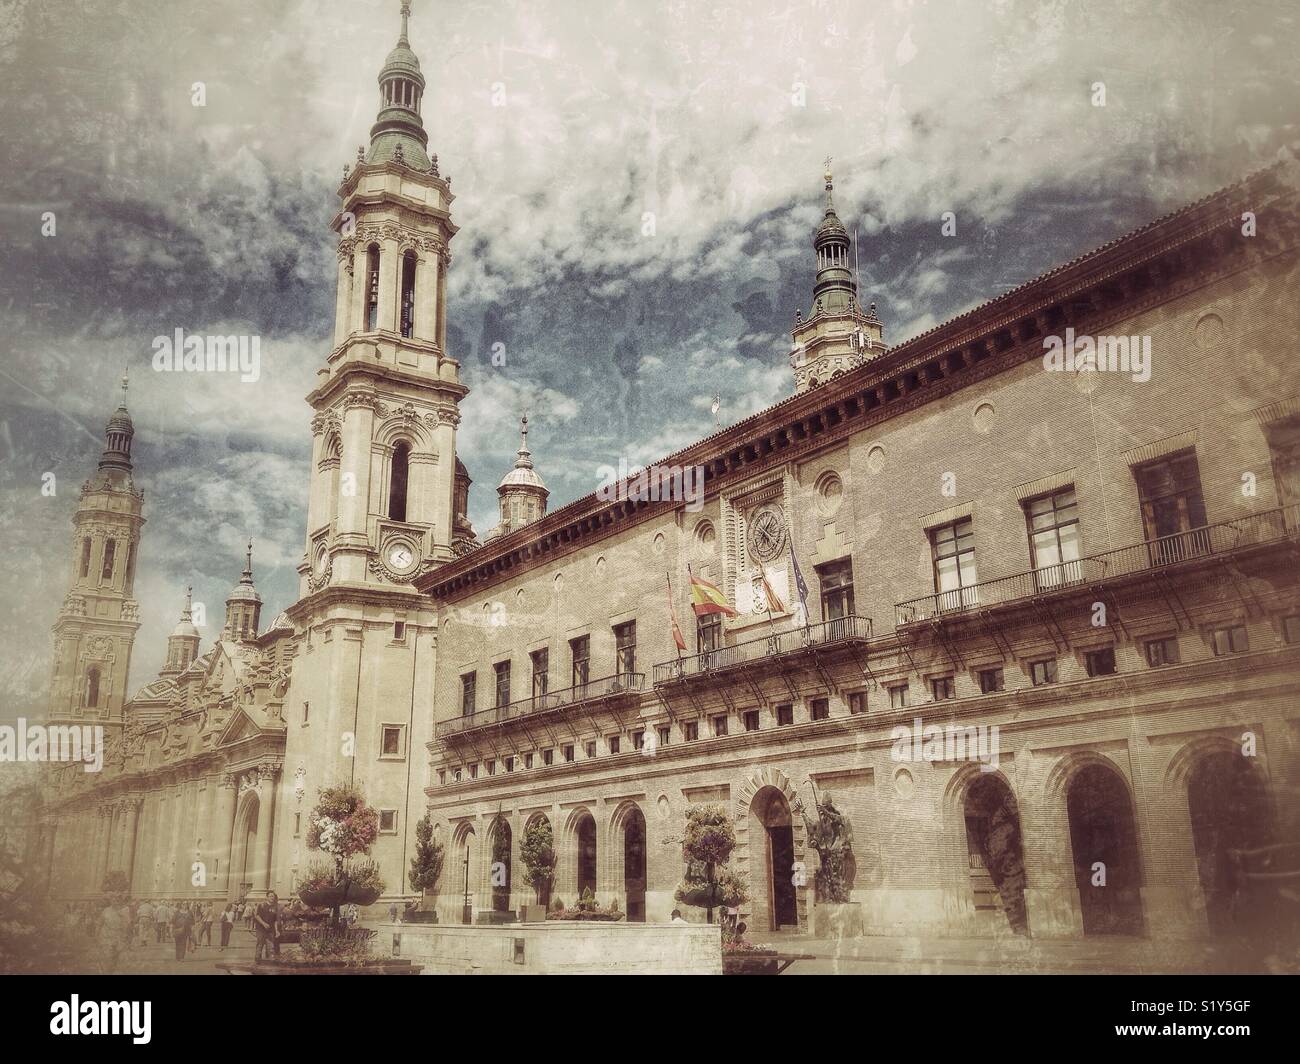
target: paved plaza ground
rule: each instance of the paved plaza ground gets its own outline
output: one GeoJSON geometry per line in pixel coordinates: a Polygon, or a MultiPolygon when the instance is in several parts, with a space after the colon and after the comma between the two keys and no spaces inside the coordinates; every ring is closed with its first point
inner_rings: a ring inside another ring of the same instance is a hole
{"type": "MultiPolygon", "coordinates": [[[[788,935],[755,935],[752,939],[791,953],[813,954],[813,959],[797,961],[786,971],[792,975],[856,974],[1128,974],[1139,975],[1300,971],[1300,961],[1285,962],[1277,958],[1261,960],[1242,949],[1208,943],[1171,945],[1154,943],[1146,939],[1113,937],[1073,941],[1008,939],[1002,940],[871,936],[843,941],[788,935]]],[[[124,952],[117,970],[123,974],[223,974],[215,966],[218,961],[251,962],[253,955],[253,935],[241,928],[233,933],[230,947],[223,952],[216,946],[201,946],[182,961],[175,960],[173,943],[153,944],[124,952]]]]}

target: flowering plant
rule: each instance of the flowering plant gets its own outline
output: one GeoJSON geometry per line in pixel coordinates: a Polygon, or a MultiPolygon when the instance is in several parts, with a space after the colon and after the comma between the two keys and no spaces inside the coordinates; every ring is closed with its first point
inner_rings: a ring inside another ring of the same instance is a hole
{"type": "Polygon", "coordinates": [[[367,805],[360,789],[351,783],[322,790],[317,804],[310,814],[307,844],[310,849],[323,851],[333,857],[337,864],[354,855],[368,853],[378,834],[378,813],[367,805]]]}

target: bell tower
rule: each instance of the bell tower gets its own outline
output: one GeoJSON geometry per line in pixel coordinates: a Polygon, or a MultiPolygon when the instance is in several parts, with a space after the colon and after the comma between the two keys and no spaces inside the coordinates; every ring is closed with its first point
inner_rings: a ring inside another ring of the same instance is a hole
{"type": "Polygon", "coordinates": [[[451,185],[427,153],[428,137],[421,118],[425,81],[408,38],[409,3],[402,3],[400,37],[379,72],[380,105],[368,147],[359,150],[338,191],[342,204],[331,225],[339,237],[334,344],[308,400],[315,410],[313,464],[305,558],[300,568],[302,596],[334,584],[389,584],[403,582],[419,569],[453,557],[458,402],[468,391],[460,382],[459,365],[446,351],[445,284],[449,242],[457,230],[450,217],[451,185]]]}
{"type": "MultiPolygon", "coordinates": [[[[407,869],[407,841],[426,804],[424,746],[433,732],[432,682],[438,615],[411,583],[416,574],[449,561],[473,543],[473,531],[464,515],[469,478],[455,453],[460,401],[469,391],[460,381],[460,366],[446,349],[446,278],[449,243],[457,231],[450,215],[452,188],[430,153],[422,116],[426,82],[409,37],[410,4],[403,2],[398,40],[378,71],[378,114],[354,164],[345,167],[332,228],[339,238],[333,342],[307,398],[314,411],[311,479],[299,598],[285,613],[298,632],[286,702],[286,766],[293,765],[301,789],[276,804],[276,838],[292,839],[295,803],[320,788],[350,781],[361,786],[381,818],[380,835],[371,851],[392,896],[403,893],[407,869]]],[[[278,848],[273,879],[283,893],[303,871],[308,855],[296,844],[278,848]]],[[[241,611],[252,601],[238,587],[231,598],[241,611]]]]}
{"type": "Polygon", "coordinates": [[[825,214],[813,237],[817,267],[810,315],[806,319],[801,311],[797,312],[793,335],[794,346],[790,356],[797,393],[801,393],[867,361],[885,351],[882,328],[873,303],[865,314],[858,302],[856,273],[849,234],[835,211],[833,199],[833,178],[828,157],[825,178],[825,214]]]}
{"type": "Polygon", "coordinates": [[[101,724],[109,731],[123,724],[130,658],[139,621],[134,592],[138,543],[143,523],[143,493],[133,486],[131,451],[134,427],[126,406],[127,379],[123,378],[120,404],[107,423],[104,449],[96,471],[83,485],[74,520],[71,584],[53,628],[54,654],[47,721],[52,724],[101,724]]]}

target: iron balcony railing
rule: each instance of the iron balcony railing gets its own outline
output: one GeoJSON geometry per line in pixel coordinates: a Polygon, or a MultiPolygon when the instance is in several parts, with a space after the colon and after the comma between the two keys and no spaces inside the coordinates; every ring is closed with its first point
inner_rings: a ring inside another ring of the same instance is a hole
{"type": "Polygon", "coordinates": [[[800,628],[772,631],[751,640],[658,664],[653,667],[653,684],[660,684],[708,674],[758,660],[848,641],[866,641],[872,637],[872,623],[869,617],[847,616],[800,628]]]}
{"type": "Polygon", "coordinates": [[[895,604],[897,626],[1037,597],[1075,586],[1087,586],[1110,579],[1168,567],[1181,563],[1230,553],[1248,547],[1280,541],[1300,528],[1300,503],[1291,505],[1142,542],[1059,564],[1022,572],[949,591],[939,592],[895,604]]]}
{"type": "Polygon", "coordinates": [[[435,736],[442,737],[457,735],[465,732],[525,718],[537,714],[644,690],[645,673],[624,672],[593,680],[561,690],[532,696],[505,705],[460,716],[435,724],[435,736]]]}

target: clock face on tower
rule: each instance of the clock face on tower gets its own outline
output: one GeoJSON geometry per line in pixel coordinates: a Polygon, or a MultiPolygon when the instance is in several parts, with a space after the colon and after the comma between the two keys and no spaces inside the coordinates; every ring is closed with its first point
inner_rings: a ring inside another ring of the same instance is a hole
{"type": "Polygon", "coordinates": [[[749,551],[753,558],[761,564],[770,562],[781,553],[785,545],[785,524],[782,512],[777,506],[765,505],[754,512],[750,520],[747,534],[749,551]]]}
{"type": "Polygon", "coordinates": [[[329,565],[329,556],[327,548],[322,544],[318,549],[314,561],[314,570],[317,576],[323,576],[329,565]]]}
{"type": "Polygon", "coordinates": [[[394,572],[404,575],[410,572],[415,568],[416,560],[415,554],[411,547],[405,542],[395,542],[387,547],[385,553],[385,559],[388,565],[394,572]]]}

